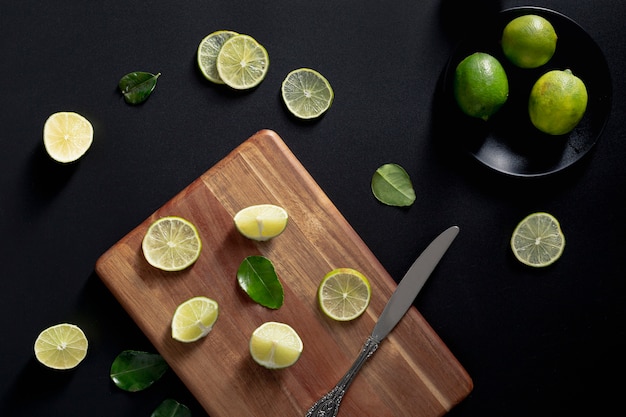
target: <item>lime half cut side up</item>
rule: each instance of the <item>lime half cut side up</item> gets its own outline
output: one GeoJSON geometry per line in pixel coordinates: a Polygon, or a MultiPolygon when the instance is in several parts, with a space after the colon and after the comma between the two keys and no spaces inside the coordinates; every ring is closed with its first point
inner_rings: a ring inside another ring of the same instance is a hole
{"type": "Polygon", "coordinates": [[[270,321],[264,323],[253,331],[249,344],[250,353],[255,362],[269,369],[280,369],[288,367],[296,363],[300,356],[303,350],[303,343],[297,332],[290,326],[284,323],[270,321]]]}
{"type": "Polygon", "coordinates": [[[335,320],[342,321],[350,321],[360,316],[366,310],[371,298],[371,287],[367,278],[360,272],[351,268],[337,268],[326,274],[318,288],[318,300],[320,308],[325,315],[335,320]]]}
{"type": "Polygon", "coordinates": [[[37,338],[34,345],[34,350],[37,360],[44,365],[50,368],[60,370],[71,369],[75,367],[86,357],[88,345],[88,341],[83,331],[77,325],[66,323],[62,323],[50,327],[42,331],[37,338]]]}
{"type": "Polygon", "coordinates": [[[217,84],[224,84],[218,73],[216,61],[220,50],[225,41],[238,34],[237,32],[226,30],[220,30],[212,33],[203,38],[198,47],[197,54],[197,63],[201,72],[206,79],[217,84]]]}
{"type": "Polygon", "coordinates": [[[516,258],[524,264],[533,267],[545,267],[555,262],[562,255],[565,245],[565,238],[563,234],[558,220],[550,214],[543,212],[538,212],[529,215],[520,222],[515,229],[512,235],[510,243],[513,252],[516,258]]]}
{"type": "Polygon", "coordinates": [[[189,299],[179,305],[174,313],[171,326],[172,330],[172,338],[179,341],[187,343],[196,341],[207,335],[212,329],[218,317],[219,307],[217,302],[207,297],[202,296],[198,296],[189,299]]]}
{"type": "Polygon", "coordinates": [[[197,229],[191,222],[183,218],[175,216],[168,216],[159,219],[153,222],[148,229],[142,242],[142,247],[143,253],[148,263],[157,268],[167,271],[178,271],[187,268],[197,260],[200,254],[202,245],[197,229]]]}
{"type": "Polygon", "coordinates": [[[252,88],[261,83],[267,74],[269,67],[269,56],[265,48],[253,38],[248,35],[238,34],[226,40],[220,49],[216,59],[216,65],[219,76],[224,83],[235,90],[244,90],[252,88]]]}
{"type": "Polygon", "coordinates": [[[321,74],[313,69],[305,68],[301,68],[292,71],[287,75],[282,84],[281,89],[282,98],[288,110],[295,116],[301,119],[313,119],[319,117],[329,109],[334,99],[334,92],[328,80],[321,74]]]}
{"type": "Polygon", "coordinates": [[[83,116],[74,112],[59,112],[51,115],[45,122],[43,132],[43,140],[46,151],[53,160],[62,163],[70,163],[75,161],[82,157],[92,145],[94,132],[92,124],[83,116]]]}

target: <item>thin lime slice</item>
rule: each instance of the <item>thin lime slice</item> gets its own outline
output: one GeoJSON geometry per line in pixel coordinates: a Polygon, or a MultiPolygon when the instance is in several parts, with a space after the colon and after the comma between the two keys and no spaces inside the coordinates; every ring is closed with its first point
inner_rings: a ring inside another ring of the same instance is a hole
{"type": "Polygon", "coordinates": [[[264,241],[275,237],[279,235],[285,230],[288,220],[288,214],[286,210],[280,206],[269,204],[255,205],[249,206],[237,212],[234,218],[235,225],[239,232],[250,239],[260,241],[264,241]]]}
{"type": "Polygon", "coordinates": [[[562,255],[565,245],[565,239],[558,221],[555,217],[550,214],[543,212],[538,212],[529,215],[520,222],[515,229],[512,235],[510,243],[513,252],[516,258],[521,262],[526,265],[534,267],[545,267],[555,262],[562,255]]]}
{"type": "Polygon", "coordinates": [[[179,305],[174,313],[171,326],[173,339],[187,343],[196,341],[205,336],[210,332],[218,317],[219,309],[218,304],[215,300],[202,296],[198,296],[187,300],[179,305]]]}
{"type": "Polygon", "coordinates": [[[244,35],[240,34],[232,37],[225,41],[216,58],[216,64],[219,76],[225,84],[234,89],[241,90],[249,89],[258,85],[265,77],[269,68],[269,57],[265,48],[249,35],[244,35]]]}
{"type": "Polygon", "coordinates": [[[143,253],[148,263],[157,268],[167,271],[178,271],[187,268],[197,260],[200,254],[202,245],[197,229],[192,223],[185,219],[175,216],[168,216],[159,219],[152,223],[148,229],[142,242],[142,247],[143,253]]]}
{"type": "Polygon", "coordinates": [[[318,72],[309,68],[301,68],[292,71],[287,75],[282,84],[281,90],[283,101],[290,112],[297,117],[303,119],[311,119],[319,117],[329,109],[334,99],[334,93],[330,84],[326,78],[318,72]]]}
{"type": "Polygon", "coordinates": [[[59,112],[51,115],[44,124],[43,134],[43,138],[45,149],[52,159],[62,163],[68,163],[76,161],[87,152],[93,141],[93,126],[86,118],[79,114],[74,112],[59,112]]]}
{"type": "Polygon", "coordinates": [[[218,73],[216,62],[217,56],[225,41],[238,34],[237,32],[226,30],[218,30],[206,36],[200,43],[197,50],[197,63],[200,70],[204,77],[210,81],[217,84],[224,84],[218,73]]]}
{"type": "Polygon", "coordinates": [[[37,338],[34,345],[34,350],[37,360],[44,365],[53,369],[64,370],[74,368],[86,357],[88,345],[88,341],[83,331],[77,325],[66,323],[62,323],[50,327],[42,331],[37,338]]]}
{"type": "Polygon", "coordinates": [[[368,280],[362,273],[351,268],[339,268],[333,270],[326,274],[318,288],[318,300],[320,308],[325,315],[335,320],[342,321],[350,321],[360,316],[366,309],[369,304],[371,297],[371,287],[368,280]]]}
{"type": "Polygon", "coordinates": [[[253,359],[259,364],[269,369],[280,369],[288,367],[297,362],[303,350],[303,343],[297,332],[290,326],[284,323],[274,322],[266,322],[260,326],[253,332],[249,343],[250,353],[253,359]]]}

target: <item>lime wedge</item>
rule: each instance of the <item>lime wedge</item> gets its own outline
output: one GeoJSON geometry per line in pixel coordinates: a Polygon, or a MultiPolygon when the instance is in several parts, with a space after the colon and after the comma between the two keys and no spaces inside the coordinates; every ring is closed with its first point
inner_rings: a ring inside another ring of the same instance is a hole
{"type": "Polygon", "coordinates": [[[253,359],[259,364],[269,369],[280,369],[288,367],[297,362],[303,350],[303,343],[297,332],[290,326],[286,324],[277,322],[266,322],[260,326],[253,332],[249,343],[250,353],[253,359]]]}
{"type": "Polygon", "coordinates": [[[565,239],[558,221],[555,217],[550,214],[543,212],[538,212],[529,215],[520,222],[515,229],[512,235],[510,243],[513,252],[516,258],[521,262],[526,265],[534,267],[545,267],[555,262],[562,255],[565,245],[565,239]]]}
{"type": "Polygon", "coordinates": [[[195,262],[199,257],[202,245],[197,229],[192,223],[185,219],[175,216],[167,216],[159,219],[152,223],[148,229],[142,241],[142,247],[143,253],[148,263],[157,268],[167,271],[178,271],[186,268],[195,262]]]}
{"type": "Polygon", "coordinates": [[[88,341],[82,330],[76,325],[66,323],[62,323],[50,327],[42,331],[37,338],[34,345],[34,350],[37,360],[44,365],[53,369],[64,370],[76,367],[86,356],[88,345],[88,341]]]}
{"type": "Polygon", "coordinates": [[[325,315],[335,320],[342,321],[347,321],[352,320],[360,316],[366,309],[369,304],[371,296],[371,289],[368,279],[361,273],[351,268],[339,268],[333,270],[326,274],[319,286],[318,291],[318,300],[320,308],[325,315]]]}
{"type": "Polygon", "coordinates": [[[261,241],[265,241],[277,236],[283,232],[286,227],[288,220],[288,214],[284,208],[270,204],[262,204],[247,207],[239,211],[234,217],[234,223],[239,232],[250,239],[261,241]]]}
{"type": "Polygon", "coordinates": [[[220,30],[212,33],[203,38],[198,47],[197,52],[197,63],[200,70],[204,77],[210,81],[217,84],[224,84],[218,73],[216,62],[217,56],[221,48],[225,41],[238,34],[237,32],[226,30],[220,30]]]}
{"type": "Polygon", "coordinates": [[[216,65],[219,76],[225,84],[234,89],[239,90],[243,90],[252,88],[258,85],[265,77],[269,68],[269,57],[265,48],[249,35],[244,35],[240,34],[227,39],[223,44],[216,58],[216,65]]]}
{"type": "Polygon", "coordinates": [[[202,296],[198,296],[187,300],[179,305],[174,313],[171,326],[172,330],[172,338],[179,341],[187,343],[196,341],[205,336],[210,332],[218,317],[219,308],[217,302],[209,298],[202,296]]]}
{"type": "Polygon", "coordinates": [[[334,96],[333,90],[327,79],[318,72],[312,69],[306,68],[302,68],[291,71],[282,82],[281,90],[283,101],[290,112],[297,117],[303,119],[310,119],[317,118],[328,110],[332,103],[334,96]]]}
{"type": "Polygon", "coordinates": [[[43,138],[45,149],[52,159],[62,163],[68,163],[76,161],[87,152],[91,145],[93,140],[93,126],[86,118],[74,112],[59,112],[51,115],[44,124],[43,134],[43,138]]]}

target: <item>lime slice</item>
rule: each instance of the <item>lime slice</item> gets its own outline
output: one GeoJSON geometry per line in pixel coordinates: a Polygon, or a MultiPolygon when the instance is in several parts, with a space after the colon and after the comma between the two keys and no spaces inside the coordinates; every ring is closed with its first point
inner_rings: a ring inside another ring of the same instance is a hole
{"type": "Polygon", "coordinates": [[[62,323],[50,327],[42,331],[37,338],[34,345],[34,350],[37,360],[44,365],[50,368],[61,370],[71,369],[77,366],[85,357],[87,353],[88,341],[82,330],[76,325],[66,323],[62,323]]]}
{"type": "Polygon", "coordinates": [[[558,220],[550,214],[543,212],[538,212],[529,215],[520,222],[515,229],[512,235],[510,244],[516,258],[521,262],[526,265],[534,267],[543,267],[552,264],[562,255],[565,244],[565,239],[560,227],[558,220]]]}
{"type": "Polygon", "coordinates": [[[43,132],[43,138],[45,149],[52,159],[62,163],[69,163],[75,161],[85,154],[92,144],[93,138],[93,126],[85,117],[73,112],[59,112],[51,115],[45,122],[43,132]]]}
{"type": "Polygon", "coordinates": [[[353,320],[363,314],[369,304],[371,296],[371,289],[368,279],[361,273],[351,268],[339,268],[331,271],[325,275],[318,289],[318,302],[323,313],[334,320],[343,321],[353,320]]]}
{"type": "Polygon", "coordinates": [[[310,119],[317,118],[329,109],[332,103],[334,96],[333,90],[327,79],[318,72],[312,69],[306,68],[300,68],[289,73],[284,80],[281,87],[282,98],[289,111],[298,118],[305,119],[310,119]]]}
{"type": "Polygon", "coordinates": [[[247,207],[239,211],[234,217],[234,223],[239,232],[248,238],[259,241],[265,241],[277,236],[283,232],[286,227],[288,220],[288,214],[284,208],[270,204],[262,204],[247,207]]]}
{"type": "Polygon", "coordinates": [[[180,304],[175,311],[173,317],[171,326],[172,330],[172,338],[182,342],[194,342],[207,335],[211,330],[218,317],[218,303],[212,299],[202,296],[196,296],[180,304]]]}
{"type": "Polygon", "coordinates": [[[200,70],[205,78],[214,83],[220,84],[224,84],[218,73],[216,63],[217,56],[224,42],[239,33],[228,30],[220,30],[212,33],[203,38],[198,47],[197,54],[197,62],[200,70]]]}
{"type": "Polygon", "coordinates": [[[216,64],[219,76],[225,84],[234,89],[241,90],[253,88],[259,84],[265,77],[268,71],[269,65],[269,57],[265,48],[249,35],[237,35],[230,38],[224,42],[216,58],[216,64]]]}
{"type": "Polygon", "coordinates": [[[148,229],[142,241],[142,247],[143,253],[148,263],[157,268],[167,271],[178,271],[186,268],[195,262],[199,257],[202,245],[197,229],[192,223],[185,219],[175,216],[167,216],[159,219],[152,223],[148,229]]]}
{"type": "Polygon", "coordinates": [[[279,369],[288,367],[294,364],[299,358],[303,349],[303,344],[301,339],[295,330],[287,324],[276,322],[266,322],[257,328],[253,333],[250,339],[249,347],[252,358],[259,364],[269,369],[279,369]]]}

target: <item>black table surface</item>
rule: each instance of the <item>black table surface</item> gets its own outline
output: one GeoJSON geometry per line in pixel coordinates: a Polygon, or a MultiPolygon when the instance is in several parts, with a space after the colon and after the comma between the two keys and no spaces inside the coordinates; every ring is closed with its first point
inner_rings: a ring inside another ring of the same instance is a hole
{"type": "Polygon", "coordinates": [[[0,179],[1,350],[0,407],[1,416],[148,416],[164,398],[173,398],[189,406],[194,416],[207,415],[173,372],[144,392],[128,393],[117,389],[108,377],[112,359],[125,348],[150,351],[154,348],[93,272],[97,258],[140,222],[255,132],[264,128],[275,129],[393,277],[399,279],[428,241],[449,225],[459,225],[461,234],[414,304],[472,376],[475,386],[470,396],[449,413],[453,416],[557,416],[588,412],[599,416],[611,410],[624,390],[626,335],[625,191],[626,187],[626,105],[623,69],[626,63],[626,2],[553,0],[532,3],[561,12],[583,26],[603,51],[610,69],[613,89],[611,115],[593,151],[570,169],[542,178],[513,178],[488,170],[459,149],[444,145],[435,113],[441,75],[454,46],[503,9],[529,4],[521,1],[426,0],[422,1],[227,1],[146,2],[101,0],[97,2],[23,0],[0,5],[1,174],[0,179]],[[267,78],[253,91],[238,94],[205,81],[196,69],[196,47],[204,36],[222,28],[250,34],[267,48],[271,62],[267,78]],[[520,219],[534,211],[549,211],[560,220],[568,243],[560,261],[545,269],[525,268],[514,259],[508,246],[511,232],[520,219]],[[284,75],[298,67],[316,68],[330,80],[336,94],[333,106],[322,119],[303,124],[288,116],[278,93],[284,75]],[[67,167],[51,163],[42,147],[42,128],[47,116],[58,111],[77,111],[94,123],[94,144],[82,161],[67,167]],[[80,324],[90,339],[88,357],[71,372],[53,372],[36,363],[32,345],[40,330],[62,321],[80,324]],[[389,161],[406,168],[418,196],[412,207],[403,209],[382,205],[371,195],[370,178],[377,167],[389,161]],[[156,91],[142,106],[127,106],[117,88],[118,79],[130,71],[161,72],[156,91]]]}

